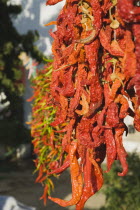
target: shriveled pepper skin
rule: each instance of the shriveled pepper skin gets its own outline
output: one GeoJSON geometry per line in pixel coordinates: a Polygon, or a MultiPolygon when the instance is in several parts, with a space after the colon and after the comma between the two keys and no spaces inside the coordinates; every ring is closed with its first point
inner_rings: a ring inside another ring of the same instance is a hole
{"type": "Polygon", "coordinates": [[[76,206],[76,210],[80,210],[80,209],[82,210],[84,207],[85,202],[94,194],[94,191],[92,183],[92,164],[89,159],[89,155],[87,150],[86,155],[84,167],[84,185],[83,190],[80,201],[78,202],[76,206]]]}
{"type": "Polygon", "coordinates": [[[122,124],[122,128],[120,125],[120,128],[116,128],[115,130],[115,134],[116,146],[118,158],[120,161],[123,169],[122,172],[118,172],[118,174],[119,176],[123,176],[127,174],[128,170],[128,165],[126,160],[127,154],[123,146],[122,141],[122,135],[125,129],[122,124]]]}
{"type": "Polygon", "coordinates": [[[106,144],[107,160],[107,168],[106,172],[109,172],[113,163],[116,158],[117,153],[116,148],[116,144],[115,139],[113,135],[113,133],[111,129],[105,129],[105,135],[104,133],[105,137],[106,144]]]}
{"type": "Polygon", "coordinates": [[[98,164],[91,156],[89,149],[88,151],[87,149],[86,154],[86,160],[84,166],[84,186],[81,198],[79,202],[78,202],[76,206],[76,210],[82,210],[84,207],[85,202],[94,194],[101,188],[103,183],[103,179],[102,172],[98,164]]]}
{"type": "Polygon", "coordinates": [[[134,4],[135,0],[124,0],[122,4],[122,1],[120,0],[118,0],[117,9],[118,7],[119,14],[123,20],[124,20],[129,23],[130,22],[136,22],[140,21],[140,8],[136,6],[134,6],[134,4]]]}
{"type": "Polygon", "coordinates": [[[56,173],[61,173],[67,168],[70,166],[70,160],[69,155],[68,155],[64,162],[62,166],[59,167],[61,168],[57,168],[50,172],[48,172],[48,176],[49,175],[56,173]]]}
{"type": "Polygon", "coordinates": [[[70,158],[70,168],[71,174],[72,190],[72,199],[68,201],[63,200],[58,198],[53,198],[49,196],[48,198],[56,203],[57,203],[61,206],[66,207],[66,206],[75,205],[80,199],[82,192],[83,184],[82,175],[80,171],[79,164],[77,159],[76,156],[77,143],[75,140],[75,142],[73,141],[70,146],[70,150],[69,154],[70,158]]]}

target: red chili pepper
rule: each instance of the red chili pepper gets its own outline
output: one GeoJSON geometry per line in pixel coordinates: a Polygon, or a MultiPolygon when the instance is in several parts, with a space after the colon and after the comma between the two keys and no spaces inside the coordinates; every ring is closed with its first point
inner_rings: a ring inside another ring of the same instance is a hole
{"type": "Polygon", "coordinates": [[[92,179],[93,179],[94,181],[94,177],[92,178],[92,169],[93,167],[91,161],[89,159],[89,153],[87,149],[86,153],[84,167],[84,171],[83,169],[84,175],[84,185],[80,201],[78,202],[76,206],[76,210],[82,210],[84,207],[85,202],[95,193],[93,188],[92,179]]]}
{"type": "Polygon", "coordinates": [[[104,138],[102,138],[103,128],[101,128],[101,127],[97,125],[97,126],[92,129],[92,135],[94,148],[96,148],[100,146],[100,145],[104,143],[104,138]]]}
{"type": "Polygon", "coordinates": [[[118,0],[118,2],[117,6],[119,14],[123,20],[125,20],[127,22],[136,22],[140,21],[140,8],[135,6],[134,5],[134,0],[124,0],[122,4],[122,1],[120,0],[118,0]]]}
{"type": "Polygon", "coordinates": [[[134,43],[132,39],[132,34],[131,32],[127,30],[125,34],[125,38],[124,38],[126,43],[125,46],[125,52],[124,50],[125,55],[122,61],[123,67],[123,71],[126,77],[127,79],[128,77],[128,80],[133,77],[134,77],[134,76],[136,72],[136,57],[134,51],[135,47],[134,43]]]}
{"type": "Polygon", "coordinates": [[[101,44],[105,50],[106,49],[111,55],[115,56],[119,56],[123,57],[124,56],[124,52],[123,51],[120,47],[118,42],[114,40],[111,44],[109,41],[109,39],[104,30],[105,29],[101,29],[99,35],[100,40],[101,44]]]}
{"type": "Polygon", "coordinates": [[[122,126],[120,125],[119,127],[115,129],[115,137],[116,147],[118,159],[119,159],[122,166],[123,170],[120,174],[120,171],[118,174],[119,176],[123,176],[127,174],[128,170],[128,165],[126,160],[127,154],[122,144],[122,136],[125,130],[125,128],[123,124],[122,126]]]}
{"type": "Polygon", "coordinates": [[[106,111],[106,107],[104,107],[104,108],[99,114],[98,112],[97,119],[97,123],[99,127],[102,127],[104,125],[105,121],[106,111]]]}
{"type": "Polygon", "coordinates": [[[61,107],[59,114],[58,112],[58,116],[59,115],[55,121],[51,123],[52,126],[56,126],[60,124],[61,123],[63,123],[66,118],[67,112],[68,102],[66,98],[63,96],[61,94],[59,98],[61,107]]]}
{"type": "Polygon", "coordinates": [[[89,82],[87,84],[91,86],[89,86],[90,94],[90,99],[91,103],[90,104],[89,111],[86,115],[87,117],[91,115],[95,114],[95,113],[99,108],[102,104],[103,96],[103,91],[101,85],[99,81],[99,79],[97,75],[94,76],[93,77],[92,74],[94,75],[94,73],[91,73],[89,76],[89,82]],[[90,75],[92,76],[90,77],[91,76],[90,75]]]}
{"type": "Polygon", "coordinates": [[[92,142],[91,137],[90,131],[91,129],[91,125],[90,120],[84,117],[83,117],[81,121],[79,122],[81,123],[78,123],[76,131],[76,137],[79,141],[81,145],[85,145],[85,146],[90,144],[92,142]]]}
{"type": "Polygon", "coordinates": [[[48,187],[47,183],[46,186],[44,188],[44,192],[42,196],[41,195],[40,200],[42,200],[43,198],[44,202],[44,205],[46,205],[47,201],[48,187]]]}
{"type": "MultiPolygon", "coordinates": [[[[84,47],[86,55],[86,58],[89,64],[90,70],[91,73],[92,71],[92,76],[96,76],[95,75],[97,71],[98,57],[98,52],[100,45],[99,41],[97,38],[96,40],[88,45],[85,45],[84,47]]],[[[91,77],[89,80],[92,79],[91,77]]]]}
{"type": "Polygon", "coordinates": [[[101,6],[98,0],[92,0],[90,1],[89,1],[93,10],[93,13],[94,19],[93,23],[95,27],[96,33],[97,36],[102,26],[102,11],[101,6]]]}
{"type": "Polygon", "coordinates": [[[90,152],[89,159],[93,165],[94,167],[94,172],[96,179],[96,183],[93,183],[94,187],[94,191],[96,192],[97,191],[102,187],[103,183],[103,177],[102,170],[100,166],[96,161],[93,156],[93,154],[94,153],[90,152]]]}
{"type": "Polygon", "coordinates": [[[104,133],[105,137],[106,147],[107,163],[107,170],[104,172],[109,172],[113,163],[116,158],[117,153],[116,149],[116,145],[112,130],[113,129],[105,129],[104,133]]]}
{"type": "Polygon", "coordinates": [[[63,1],[61,0],[47,0],[46,5],[53,5],[58,4],[56,3],[63,1]]]}
{"type": "Polygon", "coordinates": [[[119,94],[114,101],[116,102],[114,103],[119,103],[121,105],[119,117],[120,117],[120,119],[124,118],[128,115],[128,111],[127,113],[129,106],[128,101],[123,95],[119,94]]]}
{"type": "Polygon", "coordinates": [[[53,171],[46,173],[49,175],[56,173],[61,173],[70,166],[70,159],[69,155],[68,155],[65,160],[62,166],[53,170],[53,171]]]}
{"type": "Polygon", "coordinates": [[[122,86],[122,82],[118,79],[116,79],[113,83],[111,89],[110,100],[112,100],[112,102],[115,98],[117,94],[118,89],[122,86]]]}
{"type": "Polygon", "coordinates": [[[74,95],[75,91],[73,82],[72,81],[72,76],[74,69],[73,67],[70,67],[68,71],[64,72],[63,74],[62,81],[61,78],[61,74],[60,72],[60,77],[61,87],[57,87],[56,90],[61,94],[66,97],[70,97],[74,95]]]}
{"type": "Polygon", "coordinates": [[[95,161],[90,153],[88,149],[86,152],[86,157],[84,167],[84,186],[81,198],[79,202],[78,202],[76,206],[76,210],[82,210],[84,207],[85,202],[94,194],[100,189],[103,183],[102,171],[101,170],[99,166],[96,161],[95,161]]]}
{"type": "Polygon", "coordinates": [[[116,127],[119,123],[119,118],[118,107],[113,101],[108,107],[106,114],[106,120],[107,126],[114,127],[116,127]]]}
{"type": "Polygon", "coordinates": [[[71,100],[69,106],[69,116],[73,116],[74,114],[74,112],[78,105],[79,104],[82,87],[81,86],[82,80],[85,80],[86,72],[85,68],[85,64],[79,64],[78,66],[78,70],[76,76],[76,83],[75,85],[76,91],[74,96],[71,100]]]}
{"type": "Polygon", "coordinates": [[[69,146],[71,141],[71,136],[73,131],[73,127],[75,123],[75,119],[71,119],[69,123],[66,127],[66,132],[67,132],[64,136],[62,140],[62,146],[63,150],[67,152],[68,154],[69,150],[69,146]]]}
{"type": "Polygon", "coordinates": [[[39,172],[39,174],[37,178],[36,177],[36,182],[39,182],[43,175],[43,165],[40,165],[39,172]]]}
{"type": "Polygon", "coordinates": [[[69,152],[70,158],[70,168],[71,174],[72,190],[72,199],[68,201],[57,198],[53,198],[49,196],[47,197],[51,200],[55,202],[64,207],[71,205],[75,205],[80,200],[82,193],[83,183],[82,178],[82,174],[81,174],[77,158],[76,159],[76,154],[75,154],[77,147],[77,142],[75,141],[73,141],[70,146],[70,154],[69,152]]]}

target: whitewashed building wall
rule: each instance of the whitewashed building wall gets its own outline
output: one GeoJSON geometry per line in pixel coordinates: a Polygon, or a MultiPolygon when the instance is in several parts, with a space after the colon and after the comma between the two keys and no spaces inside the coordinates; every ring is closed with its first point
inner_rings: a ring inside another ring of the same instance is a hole
{"type": "Polygon", "coordinates": [[[40,36],[39,41],[36,43],[40,50],[46,55],[50,55],[51,53],[51,49],[52,39],[50,38],[49,31],[51,29],[55,29],[55,26],[51,26],[45,27],[44,24],[48,23],[51,21],[52,21],[56,20],[57,16],[64,4],[64,1],[61,2],[53,6],[46,6],[46,1],[44,0],[11,0],[9,1],[11,4],[22,5],[22,12],[18,15],[16,19],[14,19],[14,24],[17,29],[19,33],[23,34],[25,33],[29,30],[37,30],[40,36]]]}

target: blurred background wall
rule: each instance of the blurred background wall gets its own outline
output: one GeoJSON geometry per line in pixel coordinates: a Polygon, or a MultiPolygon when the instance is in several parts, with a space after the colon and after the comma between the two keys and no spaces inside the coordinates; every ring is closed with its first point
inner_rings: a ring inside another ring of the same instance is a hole
{"type": "Polygon", "coordinates": [[[44,0],[10,0],[10,3],[16,5],[14,4],[21,5],[22,7],[22,11],[17,17],[14,21],[14,24],[18,31],[18,32],[23,34],[27,32],[29,30],[37,30],[40,36],[40,37],[36,44],[37,44],[38,47],[46,56],[51,54],[51,48],[52,40],[49,34],[49,30],[55,28],[55,26],[51,26],[45,27],[44,24],[48,23],[51,21],[56,20],[57,17],[59,12],[64,4],[64,1],[61,2],[53,6],[46,6],[46,1],[44,0]]]}

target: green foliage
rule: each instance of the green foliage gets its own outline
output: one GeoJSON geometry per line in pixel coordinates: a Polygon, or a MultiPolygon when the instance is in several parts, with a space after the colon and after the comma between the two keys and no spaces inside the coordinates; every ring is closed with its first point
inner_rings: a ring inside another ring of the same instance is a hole
{"type": "Polygon", "coordinates": [[[137,153],[133,153],[128,155],[128,160],[129,170],[128,174],[124,177],[118,177],[117,172],[121,170],[119,164],[116,160],[116,162],[109,173],[105,175],[105,182],[106,188],[105,186],[104,192],[106,196],[106,203],[105,207],[103,207],[99,210],[106,210],[104,209],[111,210],[131,210],[135,209],[136,210],[140,210],[140,197],[139,199],[140,191],[140,169],[139,171],[140,163],[140,158],[137,153]]]}
{"type": "MultiPolygon", "coordinates": [[[[11,19],[17,16],[21,11],[21,6],[9,5],[7,0],[3,1],[0,2],[1,13],[0,14],[0,31],[2,31],[1,35],[0,44],[0,75],[0,88],[4,91],[13,92],[17,95],[21,94],[21,84],[18,83],[22,83],[21,80],[22,73],[21,70],[21,62],[18,58],[18,54],[19,55],[21,51],[24,51],[31,54],[32,57],[38,59],[36,60],[41,61],[42,57],[43,57],[41,52],[34,46],[34,44],[38,39],[38,33],[35,31],[30,31],[26,34],[24,35],[20,35],[14,27],[11,19]],[[18,78],[17,76],[18,73],[18,78]]],[[[23,87],[22,90],[23,92],[23,87]]]]}
{"type": "MultiPolygon", "coordinates": [[[[58,178],[60,176],[55,173],[49,175],[48,173],[53,171],[56,167],[60,165],[65,158],[62,159],[62,151],[61,142],[64,136],[63,131],[62,133],[56,132],[58,131],[58,127],[56,127],[54,131],[54,129],[51,124],[54,121],[57,108],[57,107],[54,106],[53,102],[53,98],[51,94],[51,89],[50,85],[51,81],[52,73],[53,68],[51,59],[48,60],[44,59],[47,63],[47,65],[43,69],[38,72],[36,77],[32,79],[32,84],[34,91],[33,97],[30,99],[34,99],[34,101],[32,109],[32,119],[30,123],[31,125],[31,133],[33,138],[34,152],[36,155],[35,166],[36,164],[36,171],[34,172],[39,171],[38,176],[36,180],[36,182],[42,183],[44,187],[44,193],[41,199],[44,199],[44,203],[46,198],[46,193],[50,194],[50,193],[54,186],[53,184],[52,177],[56,177],[58,178]],[[45,190],[46,188],[47,186],[47,191],[45,190]]],[[[61,128],[62,130],[63,128],[63,124],[61,128]]]]}
{"type": "Polygon", "coordinates": [[[43,58],[43,55],[42,54],[34,44],[39,38],[39,35],[37,31],[28,31],[26,35],[22,35],[21,37],[22,47],[27,54],[29,54],[34,58],[35,58],[40,62],[42,62],[43,58]]]}
{"type": "Polygon", "coordinates": [[[7,98],[6,100],[10,102],[8,107],[6,107],[4,111],[0,111],[0,117],[1,139],[1,143],[6,143],[10,144],[13,142],[14,145],[16,141],[20,142],[22,139],[26,138],[25,129],[23,126],[23,101],[22,97],[24,90],[22,64],[18,57],[21,52],[24,51],[29,54],[39,62],[42,60],[43,56],[41,52],[33,45],[39,38],[37,31],[30,31],[26,34],[22,35],[18,33],[12,22],[13,18],[16,18],[21,11],[21,6],[13,5],[7,0],[0,0],[0,7],[1,11],[0,14],[0,29],[1,33],[0,44],[0,95],[3,91],[7,98]],[[24,135],[19,137],[19,125],[20,127],[20,132],[24,135]],[[6,128],[9,133],[9,136],[6,132],[6,128]],[[11,127],[9,123],[12,123],[11,127]]]}

